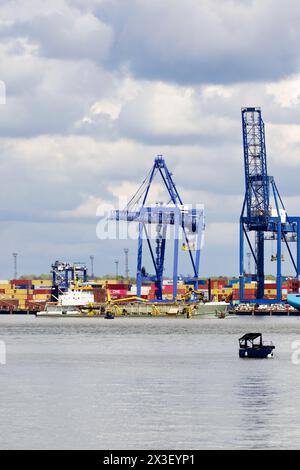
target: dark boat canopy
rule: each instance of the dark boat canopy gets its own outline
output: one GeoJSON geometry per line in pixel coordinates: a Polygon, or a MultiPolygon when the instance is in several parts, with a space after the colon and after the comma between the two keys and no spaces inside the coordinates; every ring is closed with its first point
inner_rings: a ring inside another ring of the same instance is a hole
{"type": "Polygon", "coordinates": [[[264,344],[262,341],[262,333],[245,333],[239,340],[239,357],[243,358],[247,357],[252,358],[267,358],[269,355],[273,355],[273,351],[275,347],[272,343],[268,344],[264,344]],[[254,341],[258,339],[258,341],[254,341]]]}
{"type": "Polygon", "coordinates": [[[248,333],[244,335],[240,338],[239,337],[239,341],[252,341],[259,337],[263,336],[262,335],[261,333],[248,333]]]}

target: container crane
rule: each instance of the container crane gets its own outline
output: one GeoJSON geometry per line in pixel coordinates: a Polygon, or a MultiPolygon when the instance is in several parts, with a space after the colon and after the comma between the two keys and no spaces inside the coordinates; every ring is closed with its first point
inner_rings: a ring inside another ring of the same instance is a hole
{"type": "Polygon", "coordinates": [[[204,229],[204,209],[202,205],[195,209],[184,205],[172,177],[161,154],[155,158],[153,167],[135,194],[124,209],[112,211],[109,218],[116,221],[137,222],[138,228],[137,272],[136,276],[137,288],[137,297],[141,297],[141,289],[143,280],[154,281],[156,288],[155,301],[163,301],[163,277],[165,266],[165,258],[167,238],[167,230],[169,226],[173,226],[174,239],[173,258],[173,279],[172,300],[175,301],[177,296],[178,270],[179,246],[179,238],[182,234],[192,268],[193,276],[184,280],[194,284],[197,290],[198,283],[201,243],[204,229]],[[146,206],[151,185],[156,175],[160,176],[168,195],[168,203],[157,203],[153,206],[146,206]],[[146,240],[154,270],[154,275],[148,275],[142,264],[144,239],[146,240]],[[148,229],[149,225],[155,225],[155,249],[152,245],[148,229]]]}
{"type": "Polygon", "coordinates": [[[264,123],[262,119],[261,109],[257,107],[242,108],[242,125],[245,175],[245,195],[240,218],[240,298],[241,302],[274,303],[274,300],[264,299],[265,261],[265,240],[277,240],[277,255],[273,257],[277,264],[276,283],[276,302],[282,302],[282,244],[286,245],[288,254],[295,271],[295,277],[299,280],[300,272],[300,217],[294,217],[288,216],[274,179],[272,176],[268,176],[267,165],[264,123]],[[256,267],[254,279],[257,283],[256,299],[245,300],[244,295],[245,274],[244,269],[244,242],[245,238],[249,246],[256,267]],[[290,242],[296,242],[296,259],[291,250],[290,242]],[[250,239],[250,233],[254,233],[254,244],[250,239]]]}
{"type": "Polygon", "coordinates": [[[85,263],[77,262],[72,264],[59,261],[55,261],[51,266],[52,280],[52,300],[56,300],[58,298],[58,294],[62,292],[67,291],[71,284],[79,283],[78,281],[85,283],[87,282],[87,268],[85,263]]]}

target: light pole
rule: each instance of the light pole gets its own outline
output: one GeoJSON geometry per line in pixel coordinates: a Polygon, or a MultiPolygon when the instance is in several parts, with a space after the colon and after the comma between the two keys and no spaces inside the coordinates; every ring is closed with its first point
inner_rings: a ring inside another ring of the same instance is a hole
{"type": "Polygon", "coordinates": [[[125,277],[127,281],[129,278],[129,267],[128,256],[129,250],[128,248],[124,248],[125,260],[125,277]]]}
{"type": "Polygon", "coordinates": [[[247,252],[248,264],[248,273],[250,276],[251,272],[251,252],[247,252]]]}
{"type": "Polygon", "coordinates": [[[90,256],[91,266],[91,278],[94,279],[94,256],[92,255],[90,256]]]}
{"type": "Polygon", "coordinates": [[[13,267],[14,275],[14,279],[17,279],[17,259],[18,253],[12,253],[13,257],[13,267]]]}
{"type": "Polygon", "coordinates": [[[116,280],[118,280],[118,270],[119,260],[115,260],[116,270],[116,280]]]}

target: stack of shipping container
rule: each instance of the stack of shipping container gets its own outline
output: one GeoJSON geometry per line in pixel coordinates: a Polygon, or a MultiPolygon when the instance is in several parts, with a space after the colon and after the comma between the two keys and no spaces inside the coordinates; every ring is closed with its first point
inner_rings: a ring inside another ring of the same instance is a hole
{"type": "Polygon", "coordinates": [[[40,306],[43,307],[46,302],[50,300],[51,296],[51,281],[47,280],[32,280],[14,279],[10,281],[0,281],[0,309],[8,309],[10,306],[15,309],[25,310],[40,306]]]}
{"type": "MultiPolygon", "coordinates": [[[[0,310],[43,310],[47,302],[51,300],[51,281],[39,279],[35,280],[25,280],[15,279],[10,281],[6,280],[0,280],[0,310]]],[[[212,279],[209,286],[209,281],[205,279],[199,281],[198,291],[202,293],[205,299],[209,299],[209,287],[211,292],[211,300],[220,301],[226,300],[235,302],[239,302],[239,281],[236,279],[220,278],[218,279],[212,279]]],[[[101,280],[90,286],[85,286],[83,289],[92,290],[94,295],[94,300],[96,304],[104,303],[107,299],[107,289],[109,290],[111,299],[115,300],[138,295],[136,286],[120,280],[101,280]]],[[[282,286],[282,297],[284,301],[288,293],[299,293],[300,283],[297,279],[284,278],[282,286]]],[[[156,299],[156,288],[155,284],[150,282],[142,286],[141,297],[150,301],[156,299]]],[[[245,300],[254,300],[256,297],[256,282],[249,279],[245,284],[245,300]]],[[[273,280],[266,280],[264,293],[266,298],[276,300],[276,282],[273,280]]],[[[172,281],[165,280],[163,283],[163,299],[172,300],[172,281]]],[[[193,289],[193,285],[185,284],[182,282],[177,285],[177,292],[178,296],[183,296],[193,289]]]]}

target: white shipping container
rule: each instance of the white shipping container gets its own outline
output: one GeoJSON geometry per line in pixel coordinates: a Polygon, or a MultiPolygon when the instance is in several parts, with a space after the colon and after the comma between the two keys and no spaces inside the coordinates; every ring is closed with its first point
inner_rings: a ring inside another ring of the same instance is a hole
{"type": "MultiPolygon", "coordinates": [[[[142,286],[141,289],[141,295],[148,295],[150,291],[151,287],[149,286],[142,286]]],[[[136,285],[132,285],[130,291],[130,295],[137,295],[137,287],[136,285]]]]}

